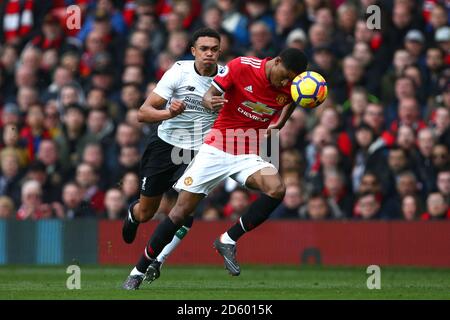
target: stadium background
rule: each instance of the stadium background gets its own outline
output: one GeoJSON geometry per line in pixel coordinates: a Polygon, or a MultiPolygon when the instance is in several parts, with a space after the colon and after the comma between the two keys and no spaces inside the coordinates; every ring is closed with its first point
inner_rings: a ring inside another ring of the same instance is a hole
{"type": "MultiPolygon", "coordinates": [[[[288,191],[283,203],[261,229],[243,239],[239,254],[243,263],[292,264],[314,262],[337,265],[367,265],[371,263],[449,267],[450,225],[450,117],[449,52],[450,38],[448,1],[324,1],[316,0],[244,1],[216,0],[196,1],[29,0],[19,1],[9,0],[0,2],[0,124],[2,129],[0,159],[0,264],[57,264],[75,262],[109,264],[132,264],[157,222],[142,228],[134,246],[125,246],[120,239],[120,225],[128,204],[139,196],[138,162],[148,134],[154,127],[137,123],[137,110],[164,72],[177,60],[190,59],[189,36],[198,27],[207,26],[217,29],[222,37],[222,64],[239,55],[274,56],[282,49],[291,46],[303,49],[310,59],[310,69],[321,73],[329,83],[329,99],[316,110],[297,110],[281,132],[281,172],[288,191]],[[381,8],[381,30],[368,30],[366,8],[373,3],[381,8]],[[77,4],[82,11],[81,30],[67,28],[67,6],[77,4]],[[271,243],[261,249],[253,243],[271,243]]],[[[197,209],[195,227],[170,260],[174,263],[221,263],[211,252],[210,244],[215,235],[237,219],[257,196],[226,181],[197,209]]],[[[169,211],[176,195],[167,193],[159,210],[161,216],[169,211]]]]}

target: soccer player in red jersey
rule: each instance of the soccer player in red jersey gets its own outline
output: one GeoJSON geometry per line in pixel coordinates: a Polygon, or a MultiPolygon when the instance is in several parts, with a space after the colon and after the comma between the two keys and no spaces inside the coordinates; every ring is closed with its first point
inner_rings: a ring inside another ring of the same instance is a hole
{"type": "MultiPolygon", "coordinates": [[[[149,260],[155,259],[161,251],[171,240],[175,233],[204,197],[223,180],[230,177],[248,188],[260,190],[261,194],[239,221],[214,241],[214,247],[223,258],[225,266],[231,274],[236,276],[240,274],[240,268],[236,260],[236,242],[243,234],[252,230],[265,221],[273,210],[282,202],[285,192],[285,187],[276,167],[259,155],[259,146],[264,136],[260,132],[269,135],[272,129],[281,129],[295,108],[290,93],[290,86],[295,76],[306,70],[308,60],[301,50],[288,48],[274,58],[259,59],[252,57],[239,57],[229,62],[226,68],[215,77],[210,88],[203,97],[203,105],[212,110],[220,111],[219,115],[196,156],[174,187],[180,191],[177,202],[167,217],[159,224],[145,250],[144,255],[149,260]],[[280,113],[277,123],[270,123],[280,113]]],[[[155,270],[148,268],[146,276],[150,278],[155,270]]]]}

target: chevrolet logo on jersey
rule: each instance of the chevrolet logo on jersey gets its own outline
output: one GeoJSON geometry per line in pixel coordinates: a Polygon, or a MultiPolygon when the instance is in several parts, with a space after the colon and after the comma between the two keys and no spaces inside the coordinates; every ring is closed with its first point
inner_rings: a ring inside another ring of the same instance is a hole
{"type": "Polygon", "coordinates": [[[258,102],[245,101],[245,102],[241,103],[245,106],[253,110],[252,111],[252,112],[258,114],[263,115],[272,115],[277,111],[273,109],[262,103],[258,102]]]}

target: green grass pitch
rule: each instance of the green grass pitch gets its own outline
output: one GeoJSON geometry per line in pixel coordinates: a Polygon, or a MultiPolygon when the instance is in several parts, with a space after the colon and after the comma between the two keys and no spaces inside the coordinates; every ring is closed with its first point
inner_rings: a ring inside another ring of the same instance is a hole
{"type": "Polygon", "coordinates": [[[163,267],[161,277],[152,284],[143,283],[140,290],[131,292],[120,289],[122,283],[129,271],[130,267],[92,266],[81,266],[81,290],[68,290],[65,283],[70,275],[66,273],[67,266],[0,266],[0,299],[135,299],[194,300],[198,299],[209,300],[238,300],[242,299],[261,300],[336,299],[450,299],[450,269],[442,269],[390,267],[381,267],[381,290],[369,290],[366,285],[369,276],[363,267],[304,267],[296,266],[284,267],[243,265],[240,277],[230,277],[223,268],[214,266],[172,266],[168,265],[163,267]]]}

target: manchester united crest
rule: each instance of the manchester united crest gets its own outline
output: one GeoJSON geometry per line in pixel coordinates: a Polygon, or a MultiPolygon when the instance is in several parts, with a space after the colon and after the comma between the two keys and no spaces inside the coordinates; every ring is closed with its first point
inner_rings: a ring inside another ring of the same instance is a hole
{"type": "Polygon", "coordinates": [[[287,96],[283,94],[279,94],[276,98],[276,102],[280,105],[285,105],[287,103],[288,99],[288,97],[287,96]]]}
{"type": "Polygon", "coordinates": [[[184,180],[184,184],[187,186],[188,186],[192,185],[193,181],[194,180],[190,177],[186,177],[184,180]]]}

